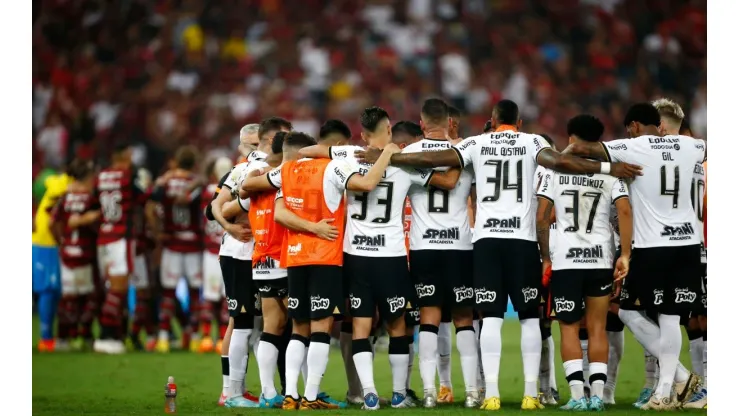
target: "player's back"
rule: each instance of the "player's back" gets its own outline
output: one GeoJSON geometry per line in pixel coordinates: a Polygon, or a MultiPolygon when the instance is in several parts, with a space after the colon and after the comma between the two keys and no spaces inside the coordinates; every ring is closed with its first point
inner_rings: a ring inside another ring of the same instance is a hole
{"type": "Polygon", "coordinates": [[[55,221],[62,224],[62,240],[60,246],[60,260],[65,266],[73,268],[93,263],[95,256],[95,247],[96,232],[91,226],[84,226],[76,228],[70,228],[67,224],[70,217],[75,214],[80,215],[91,209],[93,205],[93,197],[91,193],[82,191],[69,191],[64,194],[55,209],[54,216],[55,221]]]}
{"type": "MultiPolygon", "coordinates": [[[[309,265],[342,265],[343,257],[342,247],[344,235],[345,205],[343,190],[337,187],[328,179],[327,170],[332,168],[330,159],[303,159],[283,163],[280,169],[270,173],[274,175],[280,173],[282,186],[277,197],[283,197],[286,208],[303,219],[313,222],[319,222],[323,219],[333,219],[332,223],[339,231],[339,237],[334,241],[324,240],[313,234],[287,230],[287,244],[285,266],[289,267],[309,265]]],[[[343,171],[335,173],[346,182],[348,173],[343,171]]]]}
{"type": "Polygon", "coordinates": [[[104,244],[123,239],[129,239],[133,230],[131,226],[134,213],[134,205],[140,203],[139,199],[143,192],[135,183],[134,172],[130,169],[107,168],[99,172],[96,179],[95,193],[101,208],[101,223],[98,236],[98,244],[104,244]]]}
{"type": "MultiPolygon", "coordinates": [[[[430,249],[447,250],[472,250],[472,232],[469,221],[468,212],[468,200],[473,179],[472,168],[465,168],[461,173],[456,187],[449,191],[434,187],[412,186],[409,191],[409,197],[412,208],[412,217],[410,233],[410,250],[430,249]]],[[[447,140],[423,139],[404,148],[403,152],[423,152],[447,150],[453,147],[447,140]]],[[[447,167],[439,170],[447,170],[447,167]]]]}
{"type": "Polygon", "coordinates": [[[538,165],[536,159],[539,152],[550,147],[542,136],[509,130],[502,130],[468,138],[454,148],[459,152],[465,166],[473,165],[477,198],[476,220],[473,241],[483,238],[504,238],[536,241],[535,229],[536,205],[535,191],[532,185],[535,181],[535,172],[538,165]]]}
{"type": "Polygon", "coordinates": [[[164,247],[177,252],[194,252],[202,250],[202,224],[199,220],[200,215],[200,197],[197,190],[192,189],[196,179],[193,173],[182,171],[176,171],[174,175],[167,179],[161,187],[155,192],[159,194],[156,199],[161,201],[164,215],[163,224],[164,231],[167,236],[164,247]],[[195,193],[199,196],[193,197],[187,205],[177,201],[189,193],[195,193]]]}
{"type": "Polygon", "coordinates": [[[580,268],[611,268],[614,250],[611,220],[611,207],[613,202],[622,197],[628,197],[627,185],[621,180],[608,175],[598,174],[565,174],[547,170],[538,190],[538,196],[550,199],[554,203],[557,228],[550,231],[557,236],[551,249],[552,254],[553,270],[580,268]]]}
{"type": "Polygon", "coordinates": [[[604,143],[611,160],[636,164],[642,167],[642,176],[637,176],[630,185],[634,217],[634,244],[636,248],[667,246],[678,246],[699,244],[701,239],[695,212],[693,208],[691,187],[697,163],[704,161],[705,145],[703,141],[686,136],[670,135],[661,137],[645,135],[632,139],[625,139],[604,143]]]}

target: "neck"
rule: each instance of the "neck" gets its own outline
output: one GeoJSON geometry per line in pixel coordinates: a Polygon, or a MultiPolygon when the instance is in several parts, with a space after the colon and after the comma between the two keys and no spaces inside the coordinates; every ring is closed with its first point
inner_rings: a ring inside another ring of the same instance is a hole
{"type": "Polygon", "coordinates": [[[381,149],[383,149],[386,145],[380,137],[371,136],[367,138],[367,142],[370,147],[375,147],[381,149]]]}
{"type": "Polygon", "coordinates": [[[258,151],[269,154],[271,149],[271,143],[270,143],[266,141],[263,143],[264,142],[260,142],[259,146],[257,148],[258,151]]]}
{"type": "Polygon", "coordinates": [[[301,157],[298,151],[290,150],[284,150],[283,153],[283,161],[291,161],[300,159],[301,157]]]}
{"type": "Polygon", "coordinates": [[[283,159],[282,154],[271,154],[267,156],[266,162],[272,167],[276,167],[280,165],[283,159]]]}
{"type": "Polygon", "coordinates": [[[509,130],[518,131],[518,128],[516,126],[507,124],[501,124],[496,127],[495,132],[504,131],[509,130]]]}
{"type": "Polygon", "coordinates": [[[660,132],[657,126],[645,126],[644,130],[642,132],[643,135],[649,135],[660,136],[660,132]]]}
{"type": "Polygon", "coordinates": [[[446,140],[449,138],[447,129],[442,127],[434,126],[430,126],[424,130],[425,138],[429,139],[438,140],[446,140]]]}

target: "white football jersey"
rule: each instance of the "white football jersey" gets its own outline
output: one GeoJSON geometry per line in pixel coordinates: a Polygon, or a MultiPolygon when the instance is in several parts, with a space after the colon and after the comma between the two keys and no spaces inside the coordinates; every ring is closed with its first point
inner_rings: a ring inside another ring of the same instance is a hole
{"type": "MultiPolygon", "coordinates": [[[[536,194],[542,181],[549,170],[547,168],[538,165],[535,174],[535,181],[534,186],[535,194],[532,195],[535,199],[537,198],[536,194]]],[[[553,249],[556,243],[556,236],[557,222],[555,222],[550,225],[549,244],[549,248],[550,258],[552,259],[554,254],[553,249]]]]}
{"type": "MultiPolygon", "coordinates": [[[[406,195],[412,184],[426,186],[431,178],[432,170],[407,169],[390,166],[386,168],[382,179],[374,190],[368,193],[347,191],[347,222],[344,241],[344,253],[366,257],[398,257],[407,255],[403,223],[403,213],[406,195]]],[[[331,159],[343,159],[353,166],[354,171],[364,175],[369,171],[372,165],[359,163],[354,156],[354,151],[363,149],[356,146],[334,146],[330,148],[331,159]]]]}
{"type": "Polygon", "coordinates": [[[610,161],[631,163],[643,167],[642,176],[637,176],[630,185],[630,191],[632,195],[634,234],[634,248],[677,246],[700,244],[702,231],[699,227],[691,201],[691,186],[696,165],[704,160],[705,152],[705,142],[691,137],[678,135],[656,136],[645,135],[632,139],[624,139],[603,143],[610,161]]]}
{"type": "MultiPolygon", "coordinates": [[[[468,202],[473,176],[471,169],[467,168],[462,170],[459,180],[454,189],[449,191],[433,187],[426,187],[413,184],[409,191],[409,197],[412,208],[412,217],[410,231],[410,250],[472,250],[472,231],[470,227],[468,215],[468,202]]],[[[414,152],[423,152],[447,150],[453,147],[447,140],[441,140],[423,139],[404,148],[403,153],[414,152]]],[[[447,171],[448,167],[436,168],[441,171],[447,171]]]]}
{"type": "Polygon", "coordinates": [[[707,253],[703,243],[704,243],[704,235],[703,231],[704,227],[703,215],[704,211],[704,196],[706,188],[706,178],[703,163],[697,163],[694,170],[694,175],[691,186],[691,195],[692,205],[696,213],[698,224],[697,230],[700,236],[702,245],[701,256],[701,263],[707,263],[707,253]]]}
{"type": "MultiPolygon", "coordinates": [[[[254,240],[250,238],[250,241],[245,243],[234,238],[225,231],[219,252],[219,256],[230,257],[241,260],[247,260],[251,261],[254,247],[254,240]]],[[[264,158],[260,159],[255,159],[251,162],[242,162],[233,167],[229,175],[224,183],[224,187],[229,189],[222,189],[222,192],[229,192],[237,187],[241,186],[242,181],[246,177],[248,173],[265,165],[264,158]]],[[[247,210],[249,209],[249,201],[247,200],[242,203],[242,207],[247,210]]],[[[238,215],[247,216],[246,212],[238,215]]]]}
{"type": "Polygon", "coordinates": [[[608,175],[598,174],[564,174],[548,170],[539,187],[537,195],[548,199],[554,203],[557,226],[555,243],[551,257],[553,270],[572,269],[611,269],[613,265],[614,243],[610,221],[612,203],[618,199],[629,196],[626,184],[620,179],[608,175]]]}
{"type": "Polygon", "coordinates": [[[551,147],[546,140],[538,135],[518,132],[511,130],[504,130],[472,137],[466,139],[454,147],[464,167],[471,165],[474,170],[477,201],[476,217],[473,241],[483,238],[500,238],[536,241],[535,226],[537,205],[534,187],[538,152],[551,147]]]}

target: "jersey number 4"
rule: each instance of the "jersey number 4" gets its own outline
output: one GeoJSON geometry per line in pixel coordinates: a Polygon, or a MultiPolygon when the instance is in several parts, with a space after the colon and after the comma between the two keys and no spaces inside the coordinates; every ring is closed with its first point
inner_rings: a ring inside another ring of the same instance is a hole
{"type": "Polygon", "coordinates": [[[523,192],[522,185],[523,167],[522,160],[518,160],[515,165],[516,175],[516,179],[514,183],[510,182],[510,161],[494,160],[487,160],[483,165],[495,168],[495,177],[486,177],[486,183],[494,185],[493,195],[486,196],[482,198],[482,202],[496,202],[500,197],[501,190],[516,190],[516,202],[523,202],[523,192]]]}
{"type": "MultiPolygon", "coordinates": [[[[376,188],[386,188],[386,195],[384,199],[378,198],[377,203],[379,205],[383,205],[385,208],[384,216],[372,219],[371,222],[376,223],[386,223],[390,222],[393,192],[393,182],[379,182],[376,188]]],[[[355,195],[355,200],[361,202],[361,214],[352,214],[351,218],[357,220],[364,221],[367,217],[369,192],[355,195]]]]}
{"type": "Polygon", "coordinates": [[[593,224],[601,196],[601,194],[596,192],[585,192],[581,196],[577,190],[564,190],[561,195],[572,196],[573,200],[573,206],[570,208],[565,208],[565,212],[573,215],[573,225],[565,228],[563,232],[578,232],[580,228],[579,223],[579,203],[580,197],[590,198],[593,200],[588,219],[586,229],[586,233],[589,234],[592,232],[593,224]]]}

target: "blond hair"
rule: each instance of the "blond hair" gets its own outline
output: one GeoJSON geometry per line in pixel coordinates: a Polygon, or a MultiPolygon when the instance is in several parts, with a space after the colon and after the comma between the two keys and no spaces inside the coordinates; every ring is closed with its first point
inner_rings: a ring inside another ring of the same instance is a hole
{"type": "Polygon", "coordinates": [[[685,116],[684,112],[678,104],[667,98],[660,98],[660,99],[653,101],[652,104],[658,111],[662,119],[669,123],[673,128],[677,129],[680,127],[681,123],[685,116]]]}

